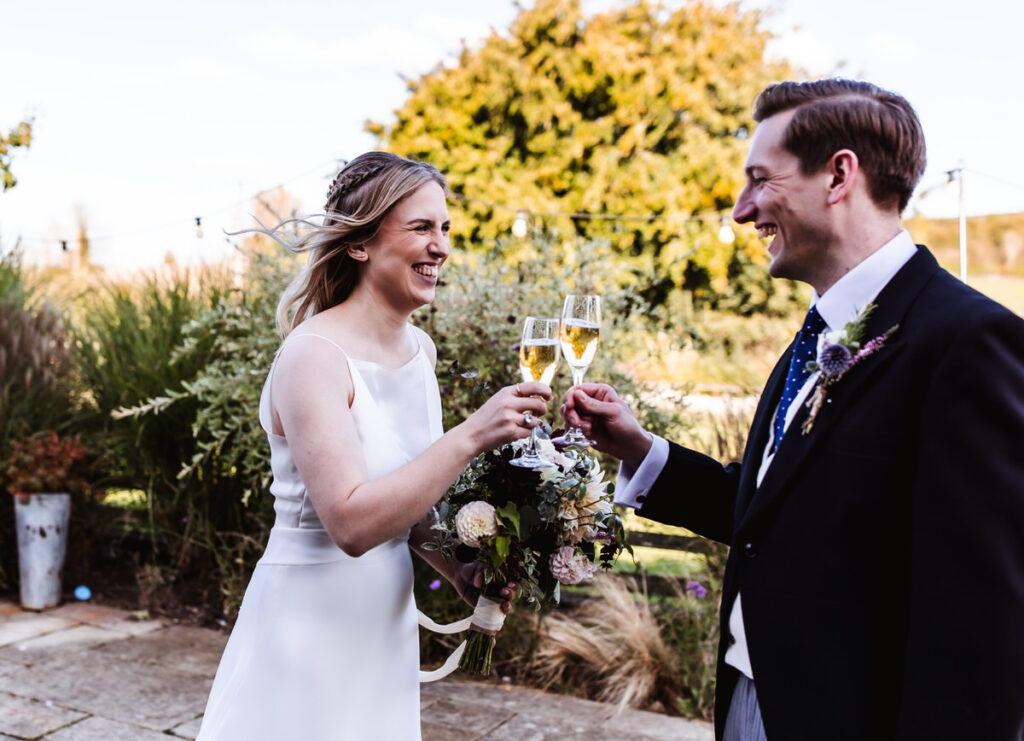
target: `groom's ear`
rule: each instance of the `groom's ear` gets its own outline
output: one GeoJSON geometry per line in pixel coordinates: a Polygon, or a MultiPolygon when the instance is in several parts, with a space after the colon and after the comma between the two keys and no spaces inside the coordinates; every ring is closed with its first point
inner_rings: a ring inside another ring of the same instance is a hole
{"type": "Polygon", "coordinates": [[[835,205],[844,199],[851,191],[859,175],[859,161],[855,152],[849,149],[841,149],[834,153],[824,167],[829,180],[828,186],[827,201],[828,205],[835,205]]]}

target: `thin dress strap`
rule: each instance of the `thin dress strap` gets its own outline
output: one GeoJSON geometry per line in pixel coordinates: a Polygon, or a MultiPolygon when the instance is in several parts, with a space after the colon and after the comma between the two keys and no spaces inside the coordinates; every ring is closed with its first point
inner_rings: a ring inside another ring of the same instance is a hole
{"type": "Polygon", "coordinates": [[[288,342],[294,338],[305,337],[317,338],[330,344],[340,351],[345,358],[350,377],[353,383],[353,392],[357,394],[356,381],[357,375],[354,371],[350,358],[341,346],[327,337],[313,333],[306,332],[299,334],[289,335],[275,353],[265,384],[264,392],[261,396],[258,415],[261,426],[267,433],[280,437],[273,432],[270,396],[270,391],[274,372],[278,358],[285,348],[288,342]]]}

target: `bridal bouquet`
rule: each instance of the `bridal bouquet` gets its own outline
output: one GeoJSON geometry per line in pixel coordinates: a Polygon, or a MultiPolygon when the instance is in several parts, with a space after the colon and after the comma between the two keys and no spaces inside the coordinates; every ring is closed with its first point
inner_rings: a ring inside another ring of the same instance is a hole
{"type": "Polygon", "coordinates": [[[495,637],[503,624],[500,590],[511,581],[518,585],[517,601],[524,600],[536,610],[559,603],[561,586],[577,584],[593,576],[599,568],[610,569],[615,558],[624,549],[630,550],[621,518],[612,508],[613,483],[607,481],[597,459],[586,451],[575,449],[559,452],[548,439],[537,439],[538,454],[553,467],[527,470],[508,463],[522,452],[523,440],[480,454],[470,463],[438,506],[438,517],[433,526],[439,537],[427,546],[466,563],[477,562],[483,566],[484,585],[470,625],[470,634],[458,666],[471,673],[489,674],[495,637]]]}

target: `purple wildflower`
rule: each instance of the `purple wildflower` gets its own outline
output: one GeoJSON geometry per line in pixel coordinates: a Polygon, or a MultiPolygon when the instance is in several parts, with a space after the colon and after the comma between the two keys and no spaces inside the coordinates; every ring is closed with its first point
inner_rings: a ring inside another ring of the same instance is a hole
{"type": "Polygon", "coordinates": [[[437,590],[441,585],[441,581],[438,579],[434,579],[429,585],[429,589],[432,591],[437,590]]]}
{"type": "Polygon", "coordinates": [[[687,583],[685,590],[687,593],[691,594],[698,599],[704,598],[707,593],[707,589],[698,581],[692,580],[687,583]]]}

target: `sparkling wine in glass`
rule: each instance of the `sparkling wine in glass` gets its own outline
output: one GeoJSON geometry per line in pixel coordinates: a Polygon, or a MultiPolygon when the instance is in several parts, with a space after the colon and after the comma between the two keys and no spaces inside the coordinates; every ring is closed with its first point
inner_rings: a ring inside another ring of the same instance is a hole
{"type": "MultiPolygon", "coordinates": [[[[563,309],[559,339],[562,352],[571,370],[573,386],[579,386],[583,381],[585,372],[594,359],[600,340],[601,326],[600,295],[566,295],[563,309]]],[[[579,427],[573,427],[563,435],[552,441],[567,446],[588,447],[594,443],[585,436],[579,427]]]]}
{"type": "MultiPolygon", "coordinates": [[[[526,317],[524,324],[519,354],[520,370],[523,380],[527,382],[539,382],[550,385],[556,371],[559,360],[559,319],[553,318],[526,317]]],[[[526,450],[523,455],[510,461],[514,465],[527,468],[553,467],[553,465],[538,456],[536,448],[536,427],[533,427],[526,450]]]]}

